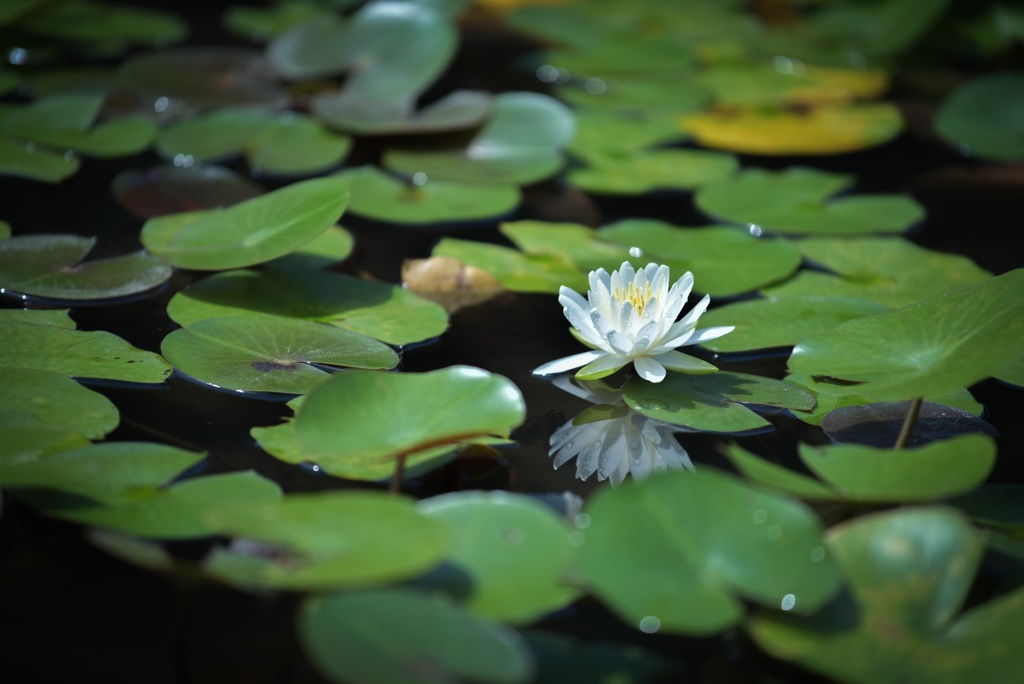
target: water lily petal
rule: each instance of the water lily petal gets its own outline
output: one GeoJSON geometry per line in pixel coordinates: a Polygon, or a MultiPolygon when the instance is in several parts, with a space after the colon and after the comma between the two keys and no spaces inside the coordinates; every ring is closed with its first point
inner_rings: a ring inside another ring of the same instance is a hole
{"type": "Polygon", "coordinates": [[[663,316],[670,322],[674,322],[679,315],[683,307],[687,301],[692,290],[694,279],[692,272],[687,272],[675,282],[668,291],[663,307],[663,316]]]}
{"type": "Polygon", "coordinates": [[[698,330],[691,336],[687,342],[688,346],[719,338],[733,331],[736,326],[717,326],[698,330]]]}
{"type": "Polygon", "coordinates": [[[691,374],[707,374],[717,372],[718,368],[712,364],[692,356],[683,353],[676,350],[670,350],[659,354],[649,357],[670,370],[691,374]]]}
{"type": "Polygon", "coordinates": [[[643,356],[634,359],[634,367],[640,377],[649,382],[656,383],[661,382],[666,376],[666,370],[664,366],[656,360],[647,356],[643,356]]]}
{"type": "Polygon", "coordinates": [[[607,335],[607,342],[613,352],[624,357],[629,357],[633,354],[636,343],[632,338],[615,330],[611,330],[607,335]]]}
{"type": "Polygon", "coordinates": [[[658,340],[658,329],[661,327],[659,321],[651,321],[638,330],[633,347],[633,355],[638,356],[646,353],[658,340]]]}
{"type": "Polygon", "coordinates": [[[549,362],[542,365],[533,370],[533,374],[538,375],[545,375],[563,372],[574,369],[608,356],[608,353],[602,350],[592,350],[583,352],[549,362]]]}
{"type": "Polygon", "coordinates": [[[629,362],[628,358],[617,355],[609,354],[602,354],[602,356],[586,366],[577,371],[575,378],[583,380],[596,380],[607,376],[619,370],[629,362]]]}
{"type": "Polygon", "coordinates": [[[590,315],[590,305],[582,296],[569,288],[563,286],[560,290],[558,301],[563,307],[563,312],[570,324],[580,332],[587,341],[594,346],[603,346],[600,342],[603,336],[595,328],[590,315]]]}

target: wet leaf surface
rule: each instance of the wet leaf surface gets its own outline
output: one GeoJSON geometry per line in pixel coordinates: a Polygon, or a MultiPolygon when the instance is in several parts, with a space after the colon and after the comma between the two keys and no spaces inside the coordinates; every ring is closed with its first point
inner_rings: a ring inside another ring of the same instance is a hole
{"type": "Polygon", "coordinates": [[[969,82],[957,90],[946,99],[936,116],[935,123],[936,131],[950,142],[959,145],[964,152],[998,160],[1018,160],[1024,157],[1024,93],[1024,72],[1005,72],[986,75],[969,82]]]}
{"type": "Polygon", "coordinates": [[[696,150],[667,149],[644,152],[593,154],[586,155],[587,167],[569,172],[569,181],[586,192],[602,194],[640,194],[664,189],[691,190],[723,179],[732,175],[738,167],[738,162],[732,155],[696,150]]]}
{"type": "Polygon", "coordinates": [[[118,426],[119,413],[116,407],[103,395],[88,389],[66,376],[52,371],[8,367],[0,375],[0,411],[17,410],[26,412],[40,423],[58,429],[78,433],[89,439],[100,439],[118,426]]]}

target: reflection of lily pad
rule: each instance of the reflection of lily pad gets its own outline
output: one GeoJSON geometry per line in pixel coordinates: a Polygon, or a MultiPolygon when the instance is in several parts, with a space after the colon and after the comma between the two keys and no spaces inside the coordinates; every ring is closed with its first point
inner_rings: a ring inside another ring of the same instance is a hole
{"type": "Polygon", "coordinates": [[[512,211],[519,205],[520,194],[517,188],[510,186],[489,186],[456,181],[431,179],[420,185],[404,182],[372,166],[365,166],[343,172],[337,176],[347,181],[352,191],[351,212],[379,220],[399,223],[426,224],[447,221],[466,221],[497,217],[512,211]]]}
{"type": "Polygon", "coordinates": [[[935,126],[940,135],[952,142],[966,147],[969,153],[1000,160],[1018,160],[1024,158],[1024,73],[1016,72],[984,75],[968,83],[953,93],[943,104],[936,117],[935,126]]]}
{"type": "Polygon", "coordinates": [[[859,390],[882,399],[906,399],[918,396],[950,392],[982,380],[996,372],[1020,353],[1020,341],[1024,336],[1024,269],[1018,269],[979,284],[949,291],[894,311],[851,320],[831,330],[805,338],[796,346],[789,362],[790,371],[866,382],[859,390]],[[884,346],[876,343],[884,338],[884,346]]]}
{"type": "Polygon", "coordinates": [[[629,623],[645,631],[664,630],[694,634],[709,634],[736,623],[743,617],[742,597],[800,613],[811,613],[834,593],[840,581],[834,566],[822,551],[821,526],[812,511],[796,500],[750,487],[722,472],[707,468],[693,472],[675,471],[640,482],[598,492],[584,510],[591,520],[581,552],[581,572],[587,584],[629,623]],[[636,520],[646,520],[648,526],[638,531],[636,520]]]}
{"type": "Polygon", "coordinates": [[[174,214],[152,218],[143,227],[141,237],[143,244],[154,254],[179,267],[206,270],[218,270],[252,265],[284,255],[316,237],[336,222],[348,204],[348,185],[337,178],[328,177],[299,182],[224,209],[174,214]]]}
{"type": "Polygon", "coordinates": [[[857,151],[888,142],[901,132],[903,122],[899,110],[891,104],[866,104],[850,106],[827,106],[817,107],[805,112],[781,110],[772,111],[756,110],[726,111],[687,115],[680,120],[683,129],[693,135],[700,144],[711,148],[749,154],[774,155],[823,155],[857,151]]]}
{"type": "Polygon", "coordinates": [[[263,194],[265,190],[248,179],[226,168],[210,165],[183,167],[163,165],[144,170],[127,170],[117,174],[112,183],[112,191],[122,205],[137,216],[144,218],[179,212],[230,206],[263,194]]]}
{"type": "MultiPolygon", "coordinates": [[[[823,431],[833,442],[887,448],[893,446],[897,441],[911,405],[909,400],[897,402],[877,402],[840,407],[829,412],[823,416],[820,423],[823,431]]],[[[907,442],[907,446],[917,446],[970,433],[980,433],[995,436],[999,433],[988,423],[969,411],[931,402],[923,402],[920,406],[912,432],[907,442]]],[[[970,396],[969,392],[962,389],[960,395],[970,396]]],[[[980,413],[981,408],[978,404],[976,413],[980,413]]],[[[957,397],[956,393],[946,396],[957,397]]],[[[851,388],[856,392],[856,385],[851,388]]]]}
{"type": "Polygon", "coordinates": [[[605,194],[640,194],[661,189],[676,189],[689,190],[728,178],[738,167],[738,161],[731,155],[699,150],[666,149],[625,153],[587,154],[586,159],[587,167],[573,170],[569,175],[570,182],[586,192],[605,194]]]}
{"type": "Polygon", "coordinates": [[[162,341],[161,352],[179,370],[196,379],[215,386],[238,391],[305,393],[331,375],[312,364],[361,368],[386,369],[396,366],[399,358],[387,345],[366,336],[329,325],[283,317],[259,315],[242,315],[207,319],[171,333],[162,341]]]}
{"type": "Polygon", "coordinates": [[[117,408],[103,395],[88,389],[66,376],[55,372],[25,368],[4,368],[0,376],[0,411],[9,410],[25,411],[42,424],[78,433],[89,439],[100,439],[115,428],[120,420],[117,408]]]}
{"type": "Polygon", "coordinates": [[[120,297],[139,293],[156,287],[171,277],[172,270],[166,263],[141,251],[128,255],[79,263],[95,245],[95,238],[86,238],[73,235],[48,235],[43,234],[16,237],[0,242],[0,287],[11,292],[63,300],[93,300],[120,297]]]}
{"type": "Polygon", "coordinates": [[[822,172],[808,168],[795,167],[779,172],[751,168],[736,178],[702,188],[696,198],[697,206],[705,213],[718,219],[743,224],[752,224],[769,231],[793,234],[849,234],[901,232],[924,217],[923,209],[912,198],[896,195],[866,195],[846,197],[827,202],[829,197],[852,184],[852,177],[822,172]]]}

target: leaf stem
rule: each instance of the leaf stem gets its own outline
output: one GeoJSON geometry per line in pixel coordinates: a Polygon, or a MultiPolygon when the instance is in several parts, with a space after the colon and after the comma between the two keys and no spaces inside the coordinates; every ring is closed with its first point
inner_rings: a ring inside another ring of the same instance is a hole
{"type": "Polygon", "coordinates": [[[923,397],[915,397],[911,401],[905,418],[896,442],[893,449],[901,449],[905,448],[911,436],[919,414],[923,399],[923,397]]]}
{"type": "Polygon", "coordinates": [[[407,456],[405,453],[396,458],[396,467],[390,482],[388,491],[390,495],[395,495],[399,494],[401,490],[401,486],[404,474],[407,456]]]}

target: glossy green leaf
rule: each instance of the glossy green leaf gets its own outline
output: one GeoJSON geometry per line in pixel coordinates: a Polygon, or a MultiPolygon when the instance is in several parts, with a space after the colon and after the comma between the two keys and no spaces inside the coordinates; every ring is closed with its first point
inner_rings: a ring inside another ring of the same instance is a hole
{"type": "Polygon", "coordinates": [[[478,220],[502,216],[516,208],[520,201],[520,191],[512,186],[490,186],[449,180],[429,179],[421,184],[407,183],[372,166],[364,166],[342,172],[337,176],[349,185],[352,194],[351,209],[353,213],[377,220],[397,223],[418,224],[478,220]]]}
{"type": "Polygon", "coordinates": [[[812,618],[795,619],[776,614],[763,614],[752,621],[749,628],[756,642],[772,656],[791,660],[821,674],[853,682],[926,682],[999,681],[1021,668],[1023,643],[1024,590],[1015,590],[959,614],[982,556],[983,535],[971,527],[962,516],[947,508],[922,508],[891,511],[860,518],[830,530],[826,545],[849,582],[849,599],[836,603],[812,618]]]}
{"type": "Polygon", "coordinates": [[[162,383],[171,373],[171,366],[159,355],[135,348],[119,337],[104,331],[82,331],[49,325],[9,321],[0,326],[0,348],[5,349],[0,361],[0,368],[31,368],[51,371],[79,378],[92,378],[144,383],[162,383]]]}
{"type": "Polygon", "coordinates": [[[897,310],[849,321],[831,330],[804,338],[795,348],[788,365],[792,372],[866,382],[859,390],[881,399],[906,399],[929,394],[943,394],[973,384],[995,373],[1019,354],[1019,342],[1024,333],[1024,269],[1019,269],[978,284],[950,291],[897,310]],[[875,343],[881,339],[887,340],[885,346],[875,343]]]}
{"type": "Polygon", "coordinates": [[[738,161],[731,155],[709,151],[678,149],[606,153],[586,155],[587,167],[571,171],[569,175],[570,182],[586,192],[602,194],[641,194],[663,189],[691,190],[712,183],[720,181],[732,175],[738,167],[738,161]]]}
{"type": "Polygon", "coordinates": [[[352,234],[341,226],[337,225],[332,227],[301,247],[288,254],[263,264],[264,268],[270,268],[292,272],[300,274],[307,271],[322,270],[343,261],[349,257],[354,247],[355,240],[352,234]]]}
{"type": "Polygon", "coordinates": [[[87,536],[90,542],[107,553],[121,560],[152,571],[161,572],[173,572],[176,567],[176,562],[174,557],[162,543],[146,541],[135,537],[107,530],[93,528],[88,531],[87,536]]]}
{"type": "Polygon", "coordinates": [[[598,232],[599,239],[629,247],[639,247],[648,260],[668,264],[674,273],[694,272],[696,290],[716,296],[740,294],[785,278],[794,272],[800,263],[799,251],[792,242],[779,238],[774,239],[756,238],[749,234],[732,228],[714,226],[697,229],[677,227],[657,220],[631,219],[604,226],[598,232]]]}
{"type": "Polygon", "coordinates": [[[206,517],[207,522],[214,528],[271,546],[277,554],[243,554],[239,548],[219,551],[204,564],[206,571],[216,577],[252,588],[325,589],[375,586],[407,579],[428,570],[440,561],[448,546],[450,536],[446,525],[419,513],[409,499],[390,496],[382,492],[324,492],[313,494],[297,494],[234,509],[224,507],[211,511],[206,517]]]}
{"type": "MultiPolygon", "coordinates": [[[[675,119],[681,114],[702,109],[711,103],[714,95],[710,89],[692,81],[681,81],[675,74],[637,73],[628,76],[604,77],[589,83],[584,81],[582,89],[579,84],[568,84],[558,87],[555,91],[559,97],[578,107],[593,108],[607,112],[614,112],[621,116],[635,116],[637,112],[650,116],[672,115],[675,119]]],[[[677,125],[677,135],[689,138],[688,134],[677,125]]]]}
{"type": "Polygon", "coordinates": [[[731,325],[736,328],[726,336],[703,343],[706,348],[722,353],[793,346],[803,337],[832,328],[845,321],[885,311],[888,307],[869,301],[845,297],[820,297],[810,295],[802,296],[760,298],[727,304],[710,310],[701,316],[701,325],[709,327],[731,325]]]}
{"type": "Polygon", "coordinates": [[[239,270],[218,274],[197,282],[174,296],[168,306],[168,315],[180,325],[188,326],[204,319],[255,313],[264,313],[327,323],[396,345],[408,344],[438,336],[444,332],[448,323],[447,315],[442,307],[398,286],[324,271],[295,272],[285,269],[269,269],[262,272],[239,270]]]}
{"type": "Polygon", "coordinates": [[[1018,160],[1024,158],[1024,79],[1024,72],[1005,72],[984,75],[973,80],[958,89],[946,99],[936,116],[935,126],[938,133],[952,143],[959,145],[964,152],[998,160],[1018,160]]]}
{"type": "Polygon", "coordinates": [[[87,446],[91,443],[80,434],[69,429],[42,422],[28,411],[19,409],[0,409],[0,463],[3,467],[36,461],[68,450],[87,446]]]}
{"type": "Polygon", "coordinates": [[[310,108],[314,116],[331,128],[361,135],[416,134],[438,133],[464,130],[478,126],[491,112],[493,96],[485,91],[465,90],[456,90],[432,102],[418,111],[413,111],[407,99],[376,101],[363,101],[344,90],[340,92],[319,93],[313,96],[310,102],[310,108]]]}
{"type": "Polygon", "coordinates": [[[398,356],[390,347],[369,337],[337,327],[314,322],[283,317],[253,314],[206,319],[170,333],[162,341],[161,350],[166,359],[180,371],[200,381],[214,386],[237,391],[300,393],[307,392],[330,376],[329,372],[317,368],[315,364],[360,368],[389,369],[398,364],[398,356]]]}
{"type": "Polygon", "coordinates": [[[76,156],[59,153],[36,147],[35,143],[25,141],[0,133],[0,174],[27,178],[43,182],[56,183],[69,177],[77,171],[81,162],[76,156]]]}
{"type": "Polygon", "coordinates": [[[164,45],[183,40],[188,32],[188,25],[184,20],[170,13],[148,8],[84,1],[79,2],[50,4],[29,16],[25,21],[19,23],[19,28],[29,33],[65,41],[102,44],[112,42],[150,45],[159,44],[164,45]]]}
{"type": "Polygon", "coordinates": [[[446,521],[452,528],[454,541],[446,559],[468,575],[472,587],[464,602],[470,612],[515,624],[527,623],[570,603],[579,592],[565,583],[565,577],[575,556],[575,549],[569,542],[569,527],[547,507],[524,496],[505,492],[457,492],[425,499],[419,505],[419,510],[431,517],[446,521]]]}
{"type": "Polygon", "coordinates": [[[853,180],[850,176],[827,173],[803,167],[794,167],[778,172],[750,169],[735,178],[706,186],[699,191],[695,199],[698,207],[705,213],[718,219],[748,225],[755,225],[766,231],[793,234],[826,234],[839,235],[901,232],[922,219],[924,215],[922,207],[909,197],[897,195],[856,195],[828,201],[832,195],[850,186],[853,180]]]}
{"type": "Polygon", "coordinates": [[[77,327],[75,321],[70,317],[68,309],[0,309],[0,324],[10,322],[43,325],[49,325],[73,330],[77,327]]]}
{"type": "Polygon", "coordinates": [[[838,493],[813,477],[790,469],[759,456],[734,443],[724,447],[722,451],[739,473],[752,482],[805,499],[814,500],[831,500],[839,497],[838,493]]]}
{"type": "Polygon", "coordinates": [[[930,295],[935,295],[953,288],[985,281],[991,275],[963,256],[927,250],[901,238],[865,238],[854,239],[810,238],[801,240],[796,244],[806,259],[834,271],[837,275],[804,270],[787,282],[765,289],[763,294],[779,298],[794,296],[833,296],[863,299],[891,307],[905,306],[930,295]]]}
{"type": "Polygon", "coordinates": [[[499,95],[494,98],[491,118],[463,150],[437,152],[389,151],[384,156],[383,162],[386,167],[411,175],[424,172],[430,179],[446,179],[474,183],[509,185],[522,185],[542,180],[556,173],[563,164],[562,150],[572,138],[575,125],[571,110],[553,98],[537,93],[513,92],[499,95]]]}
{"type": "Polygon", "coordinates": [[[439,684],[467,680],[489,684],[517,684],[529,681],[532,669],[530,655],[518,634],[509,628],[468,614],[444,597],[397,589],[320,595],[307,598],[303,603],[299,617],[299,639],[313,663],[328,679],[356,684],[439,684]]]}
{"type": "Polygon", "coordinates": [[[227,208],[167,215],[150,219],[143,227],[141,237],[143,243],[153,254],[178,267],[205,270],[219,270],[252,265],[287,254],[321,234],[338,220],[348,203],[348,186],[342,179],[328,177],[299,182],[227,208]]]}
{"type": "Polygon", "coordinates": [[[311,392],[297,412],[294,425],[300,444],[314,456],[313,460],[344,455],[379,461],[410,455],[422,451],[487,436],[507,437],[510,431],[524,420],[525,407],[521,393],[508,379],[470,366],[453,366],[428,373],[378,373],[366,371],[353,371],[334,376],[311,392]]]}
{"type": "Polygon", "coordinates": [[[64,234],[40,234],[16,237],[0,242],[0,286],[4,291],[63,300],[93,300],[120,297],[139,293],[158,287],[172,276],[172,268],[165,263],[141,251],[126,255],[80,263],[94,246],[96,239],[64,234]]]}
{"type": "Polygon", "coordinates": [[[76,432],[89,439],[100,439],[118,426],[119,414],[117,408],[103,395],[88,389],[66,376],[52,371],[7,367],[0,374],[0,410],[21,410],[30,414],[41,423],[58,429],[76,432]]]}
{"type": "Polygon", "coordinates": [[[575,263],[567,257],[560,254],[526,254],[504,246],[452,238],[443,238],[434,248],[433,255],[451,257],[463,263],[482,269],[496,278],[504,288],[512,291],[557,293],[561,285],[584,288],[587,281],[575,263]]]}
{"type": "Polygon", "coordinates": [[[341,135],[329,131],[320,123],[309,117],[296,114],[287,114],[278,117],[246,146],[247,158],[254,172],[282,175],[308,174],[329,169],[340,164],[351,148],[352,140],[349,136],[341,135]]]}
{"type": "Polygon", "coordinates": [[[346,21],[332,12],[325,12],[321,9],[277,34],[267,46],[266,57],[268,64],[275,73],[291,80],[335,76],[345,72],[350,56],[349,29],[346,21]]]}
{"type": "Polygon", "coordinates": [[[661,421],[693,429],[714,432],[739,432],[768,426],[769,422],[752,411],[747,405],[773,406],[799,410],[808,410],[814,406],[814,396],[798,386],[769,378],[745,374],[720,371],[709,375],[694,375],[671,373],[661,383],[650,383],[639,378],[633,378],[623,387],[623,397],[628,406],[639,413],[661,421]]]}
{"type": "Polygon", "coordinates": [[[770,64],[736,63],[720,64],[701,72],[697,78],[698,82],[713,90],[718,106],[801,106],[858,100],[874,99],[883,94],[890,82],[885,71],[858,69],[832,69],[809,66],[781,55],[770,64]]]}
{"type": "Polygon", "coordinates": [[[744,614],[740,597],[806,614],[818,608],[837,591],[840,579],[830,559],[822,552],[822,530],[814,513],[796,500],[750,487],[724,472],[704,468],[695,472],[672,472],[596,493],[584,509],[591,520],[581,549],[580,572],[587,585],[628,623],[648,632],[661,630],[691,634],[710,634],[737,623],[744,614]]]}
{"type": "MultiPolygon", "coordinates": [[[[569,223],[555,223],[543,221],[515,221],[501,224],[500,231],[521,250],[531,255],[552,254],[562,256],[578,265],[579,269],[587,272],[601,268],[611,271],[619,268],[623,261],[628,261],[636,258],[630,256],[628,247],[596,240],[597,234],[595,230],[584,225],[569,223]]],[[[575,277],[562,283],[566,285],[572,285],[580,280],[575,277]]]]}
{"type": "Polygon", "coordinates": [[[997,379],[1017,386],[1024,387],[1024,353],[1022,353],[1002,367],[995,375],[997,379]]]}
{"type": "Polygon", "coordinates": [[[156,137],[155,148],[166,160],[190,158],[197,162],[214,162],[240,154],[248,143],[258,136],[274,121],[274,111],[265,108],[238,106],[221,108],[163,128],[156,137]]]}
{"type": "Polygon", "coordinates": [[[684,140],[686,136],[680,130],[673,117],[656,113],[608,110],[603,108],[590,107],[574,111],[577,126],[568,150],[581,157],[587,157],[595,153],[610,152],[627,152],[684,140]]]}
{"type": "Polygon", "coordinates": [[[280,498],[281,492],[277,485],[251,471],[242,471],[187,479],[167,487],[146,489],[109,505],[77,508],[49,509],[48,514],[87,525],[108,528],[139,536],[160,539],[178,539],[208,536],[220,532],[219,528],[207,522],[214,512],[226,509],[234,511],[257,506],[280,498]]]}

